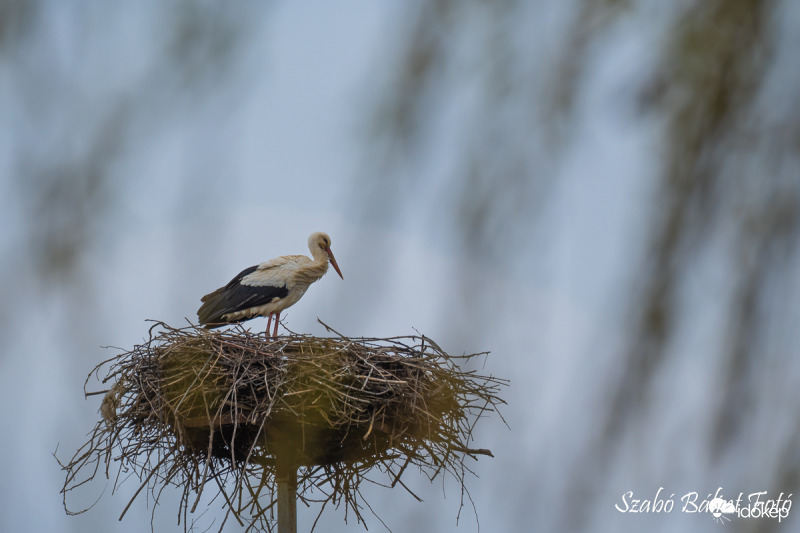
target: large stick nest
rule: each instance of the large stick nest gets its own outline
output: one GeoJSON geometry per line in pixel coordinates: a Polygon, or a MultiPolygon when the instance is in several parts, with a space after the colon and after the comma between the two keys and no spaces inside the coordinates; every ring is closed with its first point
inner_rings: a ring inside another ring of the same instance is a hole
{"type": "Polygon", "coordinates": [[[324,502],[319,515],[328,503],[345,508],[345,520],[351,511],[361,523],[366,503],[361,494],[361,482],[367,479],[392,487],[398,484],[410,491],[400,479],[408,466],[416,466],[431,479],[448,472],[461,483],[461,505],[469,494],[465,486],[466,458],[492,454],[487,450],[470,448],[476,419],[505,402],[497,395],[505,380],[461,370],[457,364],[482,354],[451,357],[425,336],[378,339],[321,338],[293,334],[270,340],[239,327],[225,331],[210,331],[193,327],[176,329],[158,321],[150,330],[149,340],[97,366],[89,376],[106,374],[102,382],[115,384],[106,393],[101,409],[102,416],[87,441],[65,465],[65,494],[95,477],[100,470],[117,483],[133,474],[139,481],[139,488],[123,512],[123,516],[139,493],[148,488],[156,503],[167,484],[183,488],[179,514],[186,528],[191,526],[187,513],[195,511],[204,490],[221,497],[227,509],[240,523],[271,530],[276,497],[276,472],[300,466],[297,498],[304,502],[324,502]],[[383,482],[366,476],[374,470],[384,476],[383,482]]]}

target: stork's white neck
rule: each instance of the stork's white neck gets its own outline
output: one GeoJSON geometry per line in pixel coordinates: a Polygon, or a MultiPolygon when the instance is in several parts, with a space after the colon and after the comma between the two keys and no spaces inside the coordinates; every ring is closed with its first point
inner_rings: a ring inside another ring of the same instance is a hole
{"type": "Polygon", "coordinates": [[[313,258],[315,263],[319,263],[321,262],[327,265],[328,261],[328,256],[327,252],[320,247],[315,245],[316,246],[310,246],[309,249],[313,258]]]}
{"type": "Polygon", "coordinates": [[[310,247],[311,256],[313,256],[313,260],[299,267],[295,273],[296,279],[302,283],[307,284],[313,283],[322,277],[328,271],[328,254],[318,246],[310,247]]]}

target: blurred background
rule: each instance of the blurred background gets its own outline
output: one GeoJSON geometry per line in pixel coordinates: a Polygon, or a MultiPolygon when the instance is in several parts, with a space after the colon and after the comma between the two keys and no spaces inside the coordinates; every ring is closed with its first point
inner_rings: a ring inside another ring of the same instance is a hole
{"type": "MultiPolygon", "coordinates": [[[[113,482],[98,478],[74,499],[74,507],[100,500],[86,515],[66,517],[59,492],[64,478],[53,455],[71,457],[97,419],[100,397],[83,398],[85,376],[97,363],[146,338],[149,318],[179,325],[194,319],[200,296],[222,285],[243,268],[278,255],[307,252],[306,237],[314,230],[328,231],[345,280],[326,275],[283,317],[291,330],[323,335],[317,316],[347,336],[429,335],[450,353],[492,351],[476,369],[511,380],[504,417],[479,422],[475,445],[492,449],[496,459],[481,458],[469,485],[481,531],[720,531],[709,514],[681,513],[683,495],[696,491],[699,502],[720,489],[725,499],[762,491],[770,498],[797,493],[800,480],[800,122],[800,2],[793,0],[606,0],[340,2],[333,8],[320,2],[102,1],[0,0],[0,457],[0,530],[10,531],[182,531],[176,516],[178,490],[167,489],[154,513],[151,498],[142,493],[122,522],[116,521],[138,484],[133,478],[112,496],[113,482]],[[675,503],[672,513],[622,514],[623,495],[652,500],[660,487],[675,503]]],[[[373,510],[392,531],[478,531],[478,522],[469,504],[457,522],[459,487],[408,471],[403,478],[425,502],[419,503],[401,489],[371,488],[366,493],[373,510]]],[[[732,518],[725,531],[800,531],[799,508],[785,520],[732,518]]],[[[317,531],[361,531],[341,510],[326,509],[317,531]]],[[[220,527],[223,503],[214,500],[197,523],[220,527]]],[[[319,509],[299,507],[299,531],[308,531],[319,509]]],[[[385,530],[367,511],[370,531],[385,530]]]]}

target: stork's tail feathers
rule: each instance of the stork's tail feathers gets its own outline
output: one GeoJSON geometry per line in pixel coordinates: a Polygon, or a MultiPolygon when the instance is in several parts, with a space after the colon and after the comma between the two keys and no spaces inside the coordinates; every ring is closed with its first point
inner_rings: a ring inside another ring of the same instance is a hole
{"type": "Polygon", "coordinates": [[[203,303],[197,312],[199,323],[208,329],[220,327],[229,323],[223,317],[224,306],[220,305],[224,300],[223,288],[203,296],[200,301],[203,303]]]}

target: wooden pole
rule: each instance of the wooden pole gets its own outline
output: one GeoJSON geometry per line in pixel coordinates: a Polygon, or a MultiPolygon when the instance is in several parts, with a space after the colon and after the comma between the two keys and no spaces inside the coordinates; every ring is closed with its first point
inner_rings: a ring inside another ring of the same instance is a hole
{"type": "Polygon", "coordinates": [[[277,461],[276,466],[277,497],[278,515],[278,533],[297,533],[297,513],[296,502],[297,480],[297,468],[295,465],[277,461]]]}

